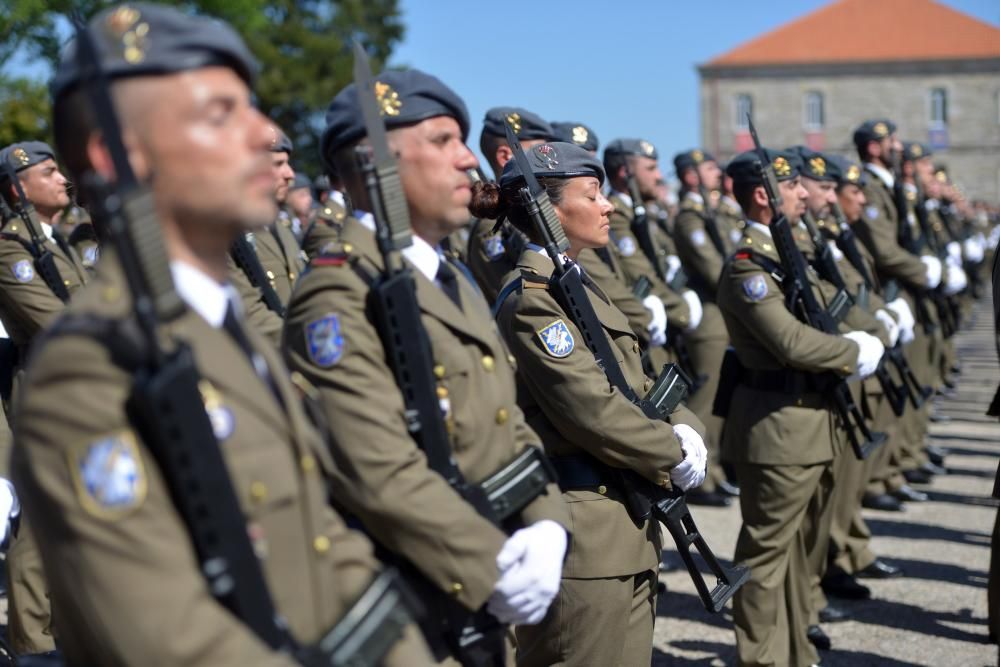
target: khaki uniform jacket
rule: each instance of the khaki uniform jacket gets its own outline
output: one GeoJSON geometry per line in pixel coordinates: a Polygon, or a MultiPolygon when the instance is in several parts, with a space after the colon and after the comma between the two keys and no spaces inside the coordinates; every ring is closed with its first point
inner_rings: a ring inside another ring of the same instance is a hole
{"type": "Polygon", "coordinates": [[[716,220],[720,233],[726,241],[734,247],[739,243],[742,238],[745,225],[742,210],[737,202],[730,197],[725,195],[720,198],[716,211],[716,220]]]}
{"type": "Polygon", "coordinates": [[[578,256],[578,261],[588,275],[611,301],[627,318],[633,331],[643,344],[648,344],[649,340],[648,327],[652,320],[652,315],[628,287],[614,252],[608,248],[608,255],[611,260],[611,266],[602,260],[593,249],[583,249],[578,256]]]}
{"type": "MultiPolygon", "coordinates": [[[[316,260],[301,280],[287,314],[283,348],[290,367],[306,376],[317,388],[334,437],[334,455],[343,470],[341,503],[359,516],[380,544],[408,559],[440,589],[451,593],[468,609],[478,609],[490,596],[499,575],[495,559],[507,536],[465,503],[440,475],[428,468],[425,457],[407,432],[404,403],[367,304],[371,285],[354,268],[373,276],[383,271],[373,234],[354,219],[347,220],[341,242],[352,247],[351,255],[337,265],[319,266],[316,260]],[[341,341],[334,360],[311,353],[310,324],[331,317],[341,341]]],[[[429,337],[438,381],[437,392],[450,434],[452,450],[458,465],[470,482],[481,482],[530,444],[540,444],[537,435],[528,427],[516,403],[513,361],[500,340],[485,303],[470,282],[459,276],[463,310],[459,310],[440,288],[413,270],[423,324],[429,337]]],[[[566,511],[557,486],[553,484],[521,513],[525,524],[550,518],[568,527],[566,511]]]]}
{"type": "Polygon", "coordinates": [[[898,241],[898,226],[899,222],[892,191],[876,174],[869,172],[867,182],[863,187],[867,202],[864,213],[854,228],[856,235],[874,257],[880,279],[883,283],[891,278],[905,283],[919,287],[927,287],[926,268],[919,258],[902,248],[898,241]]]}
{"type": "MultiPolygon", "coordinates": [[[[1,229],[3,235],[16,238],[0,238],[0,317],[12,341],[20,348],[25,349],[35,336],[63,312],[65,305],[52,291],[35,269],[33,256],[24,243],[30,243],[30,235],[19,218],[14,218],[1,229]]],[[[55,241],[44,239],[44,246],[53,253],[55,265],[68,291],[72,294],[87,281],[87,273],[75,252],[66,253],[55,241]]]]}
{"type": "MultiPolygon", "coordinates": [[[[512,292],[498,311],[498,324],[518,362],[519,398],[530,425],[539,433],[548,455],[555,457],[587,453],[611,467],[633,470],[654,483],[670,487],[669,472],[684,456],[669,423],[651,420],[611,385],[584,343],[583,336],[544,286],[524,280],[520,289],[512,292]],[[560,358],[548,350],[539,332],[561,320],[572,338],[573,348],[560,358]]],[[[563,493],[570,510],[573,540],[563,571],[564,578],[618,577],[656,568],[660,555],[659,527],[654,520],[637,526],[629,516],[617,489],[612,487],[589,490],[571,490],[563,493]]],[[[626,317],[593,288],[588,295],[627,381],[640,396],[647,393],[653,382],[643,374],[639,343],[626,317]]],[[[554,268],[548,256],[526,249],[507,282],[520,278],[523,272],[537,275],[539,280],[547,280],[554,268]]],[[[694,415],[682,406],[673,416],[674,423],[690,423],[704,436],[704,428],[694,415]]]]}
{"type": "MultiPolygon", "coordinates": [[[[106,347],[90,337],[65,335],[43,341],[32,360],[21,402],[12,463],[14,478],[39,544],[59,620],[60,647],[74,665],[293,665],[291,658],[270,651],[212,597],[203,578],[189,536],[152,457],[122,409],[133,379],[113,362],[106,347]],[[100,457],[110,447],[113,459],[100,457]]],[[[267,362],[287,412],[282,409],[231,336],[190,310],[163,328],[168,337],[189,343],[203,378],[202,393],[275,605],[299,641],[313,642],[331,627],[361,593],[378,569],[370,544],[362,535],[349,529],[328,504],[323,469],[333,467],[316,431],[308,422],[278,357],[260,337],[248,329],[249,340],[267,362]]],[[[106,252],[94,283],[77,295],[68,312],[121,320],[133,311],[117,258],[106,252]]]]}
{"type": "Polygon", "coordinates": [[[467,264],[488,303],[492,305],[495,301],[502,286],[504,277],[514,266],[505,249],[500,229],[495,235],[492,230],[497,221],[489,219],[474,219],[471,224],[467,252],[467,264]]]}
{"type": "Polygon", "coordinates": [[[720,254],[707,231],[705,206],[688,195],[681,202],[679,212],[675,219],[674,234],[679,256],[689,276],[690,287],[695,290],[703,301],[714,301],[724,261],[734,248],[724,225],[715,220],[725,253],[720,254]]]}
{"type": "MultiPolygon", "coordinates": [[[[858,345],[848,339],[823,333],[799,321],[786,307],[780,285],[775,278],[749,259],[740,258],[740,250],[744,248],[755,251],[775,261],[780,261],[769,235],[748,225],[741,247],[726,263],[720,281],[718,299],[736,354],[745,368],[752,370],[794,369],[810,372],[830,371],[846,377],[857,370],[858,345]]],[[[824,396],[813,393],[800,395],[760,391],[740,384],[733,395],[723,439],[723,458],[731,462],[776,465],[808,465],[832,460],[834,451],[840,447],[844,436],[824,396]]],[[[810,270],[813,290],[822,305],[828,306],[826,289],[820,287],[818,277],[810,270]]]]}

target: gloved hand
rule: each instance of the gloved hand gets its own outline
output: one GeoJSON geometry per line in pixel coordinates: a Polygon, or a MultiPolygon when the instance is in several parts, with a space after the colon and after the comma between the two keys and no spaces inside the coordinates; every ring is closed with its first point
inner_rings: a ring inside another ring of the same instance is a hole
{"type": "Polygon", "coordinates": [[[690,426],[683,424],[673,425],[673,432],[680,442],[684,457],[681,463],[674,467],[670,473],[671,483],[685,491],[701,485],[705,479],[707,467],[707,450],[701,436],[690,426]]]}
{"type": "Polygon", "coordinates": [[[13,485],[9,480],[0,477],[0,545],[4,550],[8,545],[9,538],[20,516],[20,507],[19,500],[13,485]]]}
{"type": "Polygon", "coordinates": [[[700,299],[694,291],[690,290],[685,290],[680,294],[688,306],[690,311],[690,321],[685,331],[692,331],[698,327],[702,319],[703,313],[702,305],[700,299]]]}
{"type": "Polygon", "coordinates": [[[934,289],[940,284],[942,275],[942,266],[940,260],[936,257],[924,255],[920,257],[920,261],[924,263],[925,267],[925,273],[929,288],[934,289]]]}
{"type": "Polygon", "coordinates": [[[657,296],[650,294],[642,301],[643,306],[651,313],[652,320],[647,327],[650,335],[650,345],[656,347],[666,344],[667,319],[667,315],[662,301],[657,296]]]}
{"type": "Polygon", "coordinates": [[[539,623],[544,617],[550,604],[559,590],[563,561],[567,546],[567,535],[563,527],[551,520],[541,520],[525,528],[518,530],[507,539],[497,556],[496,562],[501,575],[487,604],[488,611],[503,623],[530,625],[539,623]]]}
{"type": "Polygon", "coordinates": [[[848,379],[862,379],[866,378],[874,373],[885,351],[883,344],[876,337],[861,331],[852,331],[842,335],[857,344],[859,348],[857,365],[859,370],[848,379]]]}
{"type": "Polygon", "coordinates": [[[879,309],[875,311],[874,315],[885,327],[888,333],[890,347],[895,347],[896,343],[899,338],[900,332],[900,326],[892,316],[885,310],[879,309]]]}
{"type": "Polygon", "coordinates": [[[835,240],[827,240],[828,249],[829,248],[834,259],[838,262],[842,260],[844,256],[842,252],[837,244],[835,240]]]}
{"type": "Polygon", "coordinates": [[[678,256],[674,255],[666,255],[666,266],[665,277],[668,284],[672,282],[678,271],[681,267],[681,262],[678,256]]]}
{"type": "Polygon", "coordinates": [[[897,315],[900,332],[900,339],[904,345],[910,343],[914,338],[914,333],[915,319],[906,301],[901,296],[887,304],[887,308],[897,315]]]}
{"type": "Polygon", "coordinates": [[[981,233],[974,236],[970,237],[963,242],[963,250],[965,258],[972,263],[978,263],[984,260],[985,252],[985,239],[981,233]]]}
{"type": "Polygon", "coordinates": [[[951,241],[946,244],[946,248],[949,260],[955,264],[953,265],[961,266],[962,260],[962,245],[955,241],[951,241]]]}
{"type": "Polygon", "coordinates": [[[963,269],[949,265],[945,275],[945,284],[944,291],[945,295],[950,296],[956,294],[964,289],[968,284],[967,276],[963,269]]]}

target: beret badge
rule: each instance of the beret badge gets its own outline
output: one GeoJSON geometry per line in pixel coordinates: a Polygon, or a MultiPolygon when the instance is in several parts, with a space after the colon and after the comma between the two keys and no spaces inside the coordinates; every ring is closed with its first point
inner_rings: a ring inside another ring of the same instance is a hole
{"type": "Polygon", "coordinates": [[[943,183],[947,183],[947,175],[945,171],[941,170],[936,172],[935,177],[939,182],[943,183]]]}
{"type": "Polygon", "coordinates": [[[913,144],[910,149],[911,155],[914,157],[922,157],[922,147],[918,144],[913,144]]]}
{"type": "Polygon", "coordinates": [[[577,126],[572,129],[572,141],[577,144],[581,145],[586,143],[589,137],[589,134],[586,128],[582,126],[577,126]]]}
{"type": "Polygon", "coordinates": [[[888,126],[883,122],[877,122],[873,128],[874,134],[879,137],[885,137],[889,135],[888,126]]]}
{"type": "Polygon", "coordinates": [[[515,135],[520,133],[522,126],[520,113],[514,112],[507,115],[506,118],[507,123],[510,125],[515,135]]]}
{"type": "Polygon", "coordinates": [[[848,169],[846,173],[846,180],[849,182],[856,182],[860,180],[861,175],[859,167],[855,165],[851,165],[848,169]]]}
{"type": "Polygon", "coordinates": [[[812,172],[819,176],[825,175],[826,171],[826,167],[825,160],[820,157],[815,157],[809,160],[809,164],[812,172]]]}
{"type": "Polygon", "coordinates": [[[655,149],[652,144],[647,141],[643,140],[639,142],[640,144],[640,149],[645,156],[651,156],[655,153],[655,149]]]}
{"type": "Polygon", "coordinates": [[[122,47],[122,56],[129,64],[137,64],[143,61],[145,57],[146,41],[150,27],[147,22],[138,23],[141,16],[140,12],[134,8],[127,5],[123,5],[110,14],[106,21],[107,30],[114,39],[120,40],[122,47]]]}
{"type": "Polygon", "coordinates": [[[558,159],[558,155],[554,147],[548,144],[543,144],[538,146],[536,152],[543,162],[545,167],[550,170],[555,170],[559,164],[558,159]]]}
{"type": "Polygon", "coordinates": [[[19,147],[14,149],[12,153],[12,157],[23,167],[28,165],[30,161],[30,158],[26,151],[22,148],[19,147]]]}
{"type": "Polygon", "coordinates": [[[389,85],[376,80],[374,88],[375,96],[382,116],[399,116],[402,105],[398,92],[389,85]]]}
{"type": "Polygon", "coordinates": [[[696,149],[691,152],[691,159],[696,163],[694,164],[699,164],[704,161],[704,155],[702,151],[698,149],[696,149]]]}
{"type": "Polygon", "coordinates": [[[776,175],[781,177],[788,176],[791,172],[792,168],[788,161],[783,156],[779,156],[774,161],[772,165],[776,175]]]}

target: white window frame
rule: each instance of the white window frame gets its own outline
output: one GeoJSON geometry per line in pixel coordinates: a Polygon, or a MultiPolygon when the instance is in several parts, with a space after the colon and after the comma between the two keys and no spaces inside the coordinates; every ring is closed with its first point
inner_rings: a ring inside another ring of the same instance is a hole
{"type": "Polygon", "coordinates": [[[948,98],[948,90],[943,87],[934,87],[929,92],[929,107],[928,118],[930,129],[942,129],[947,128],[948,124],[949,107],[948,98]]]}
{"type": "Polygon", "coordinates": [[[737,93],[734,98],[733,103],[733,114],[734,127],[736,131],[749,131],[749,126],[746,120],[747,111],[749,111],[750,118],[753,119],[753,96],[748,93],[737,93]],[[742,104],[745,100],[746,105],[742,104]],[[747,105],[749,109],[744,108],[747,105]]]}
{"type": "Polygon", "coordinates": [[[825,127],[825,96],[823,92],[818,90],[810,90],[805,92],[803,99],[803,125],[806,131],[814,132],[823,130],[825,127]]]}

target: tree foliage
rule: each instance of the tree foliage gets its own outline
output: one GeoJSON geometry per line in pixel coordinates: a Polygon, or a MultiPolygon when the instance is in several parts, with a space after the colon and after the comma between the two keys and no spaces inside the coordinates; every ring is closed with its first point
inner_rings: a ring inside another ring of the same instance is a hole
{"type": "MultiPolygon", "coordinates": [[[[255,92],[259,107],[287,132],[296,146],[293,161],[298,169],[315,176],[320,170],[316,146],[325,108],[334,95],[351,80],[352,64],[351,45],[355,39],[364,44],[376,68],[386,61],[405,33],[397,0],[160,0],[189,11],[218,17],[232,24],[244,38],[262,66],[255,92]]],[[[107,0],[6,0],[0,3],[0,62],[7,62],[16,53],[29,61],[43,61],[55,66],[61,48],[71,34],[67,17],[75,9],[87,17],[114,3],[107,0]]],[[[49,107],[44,84],[11,77],[0,79],[0,138],[7,144],[11,136],[18,138],[48,136],[49,107]]]]}

